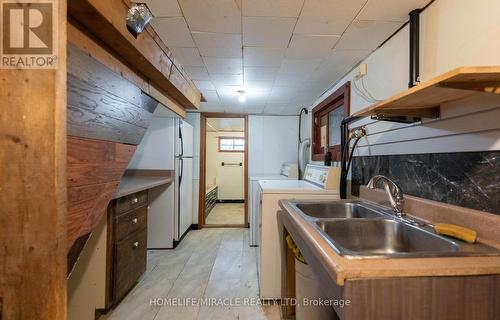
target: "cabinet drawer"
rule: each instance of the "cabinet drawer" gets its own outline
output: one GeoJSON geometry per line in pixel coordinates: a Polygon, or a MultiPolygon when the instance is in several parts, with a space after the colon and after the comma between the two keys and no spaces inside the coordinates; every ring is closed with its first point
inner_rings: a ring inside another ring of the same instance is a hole
{"type": "Polygon", "coordinates": [[[143,205],[147,204],[148,195],[146,191],[136,193],[116,199],[115,212],[117,216],[132,209],[139,207],[143,205]]]}
{"type": "Polygon", "coordinates": [[[113,296],[115,303],[121,300],[131,288],[135,285],[139,278],[146,271],[147,247],[147,229],[142,229],[130,235],[130,236],[115,244],[114,277],[113,296]]]}
{"type": "Polygon", "coordinates": [[[127,212],[115,218],[115,240],[116,242],[120,241],[138,230],[141,230],[147,227],[147,206],[143,204],[143,206],[133,210],[127,212]]]}

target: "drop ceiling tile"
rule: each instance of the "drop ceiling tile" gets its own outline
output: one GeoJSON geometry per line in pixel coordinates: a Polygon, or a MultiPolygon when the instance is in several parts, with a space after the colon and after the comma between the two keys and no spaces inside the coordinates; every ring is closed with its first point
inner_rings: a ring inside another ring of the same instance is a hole
{"type": "Polygon", "coordinates": [[[319,65],[323,61],[320,59],[284,59],[280,68],[279,73],[282,74],[296,74],[301,75],[305,77],[312,73],[319,65]]]}
{"type": "Polygon", "coordinates": [[[281,114],[281,113],[287,105],[287,103],[275,103],[271,102],[271,103],[268,102],[265,107],[263,112],[266,114],[281,114]]]}
{"type": "Polygon", "coordinates": [[[210,77],[205,67],[195,67],[183,66],[183,68],[188,74],[192,80],[210,80],[210,77]]]}
{"type": "Polygon", "coordinates": [[[284,55],[286,49],[282,48],[275,48],[253,47],[244,47],[243,53],[244,59],[244,67],[280,67],[283,59],[284,55]]]}
{"type": "Polygon", "coordinates": [[[333,48],[335,44],[340,38],[340,36],[332,35],[311,35],[293,34],[290,44],[285,54],[286,57],[289,58],[299,59],[322,58],[326,56],[331,53],[331,49],[333,48]]]}
{"type": "Polygon", "coordinates": [[[274,81],[251,81],[245,80],[243,86],[245,91],[251,93],[270,92],[274,84],[274,81]]]}
{"type": "Polygon", "coordinates": [[[241,11],[238,5],[238,2],[233,0],[179,0],[179,3],[188,23],[191,31],[213,32],[228,33],[241,33],[241,11]]]}
{"type": "Polygon", "coordinates": [[[304,106],[299,104],[297,104],[293,103],[295,104],[290,104],[283,109],[281,113],[283,115],[299,115],[300,111],[304,106]]]}
{"type": "Polygon", "coordinates": [[[409,20],[408,13],[413,10],[425,7],[431,0],[410,0],[406,1],[396,0],[369,0],[366,6],[361,11],[357,18],[357,19],[362,20],[392,21],[405,22],[409,20]]]}
{"type": "Polygon", "coordinates": [[[211,74],[210,77],[213,83],[216,87],[231,85],[243,85],[243,75],[239,74],[240,75],[219,74],[211,74]]]}
{"type": "Polygon", "coordinates": [[[320,34],[341,35],[356,15],[366,2],[366,0],[306,0],[294,32],[300,34],[320,34]]]}
{"type": "Polygon", "coordinates": [[[247,80],[252,81],[260,81],[262,80],[267,81],[271,81],[275,79],[279,69],[278,67],[244,67],[244,80],[247,81],[247,80]]]}
{"type": "Polygon", "coordinates": [[[207,90],[217,90],[211,81],[201,80],[195,80],[194,83],[198,89],[205,92],[207,90]]]}
{"type": "Polygon", "coordinates": [[[295,87],[281,86],[274,86],[268,96],[268,102],[271,103],[287,103],[290,101],[291,97],[294,93],[295,87]]]}
{"type": "Polygon", "coordinates": [[[170,47],[170,48],[174,55],[174,57],[180,61],[183,67],[186,66],[203,67],[204,63],[199,53],[197,48],[172,47],[170,47]]]}
{"type": "Polygon", "coordinates": [[[202,102],[200,106],[200,111],[203,112],[225,112],[225,109],[223,105],[221,104],[216,105],[212,105],[205,103],[202,102]]]}
{"type": "Polygon", "coordinates": [[[178,4],[177,0],[143,0],[134,2],[146,3],[149,8],[153,14],[155,18],[162,17],[182,17],[183,15],[178,4]]]}
{"type": "Polygon", "coordinates": [[[241,48],[242,44],[241,39],[241,33],[234,34],[207,32],[192,32],[192,35],[196,44],[200,48],[207,48],[211,47],[222,48],[241,48]]]}
{"type": "Polygon", "coordinates": [[[183,17],[169,17],[163,18],[159,17],[152,20],[152,25],[154,29],[165,43],[169,47],[195,47],[191,34],[183,17]]]}
{"type": "Polygon", "coordinates": [[[304,2],[304,0],[243,0],[243,16],[255,16],[288,17],[298,17],[304,2]]]}
{"type": "Polygon", "coordinates": [[[355,20],[349,27],[338,42],[334,49],[339,50],[374,50],[394,33],[403,24],[400,22],[355,20]]]}
{"type": "Polygon", "coordinates": [[[204,57],[225,58],[242,58],[242,48],[227,48],[203,47],[199,47],[200,54],[204,57]]]}
{"type": "Polygon", "coordinates": [[[303,83],[305,79],[306,78],[302,75],[298,74],[278,74],[275,80],[275,85],[277,86],[296,87],[303,83]]]}
{"type": "Polygon", "coordinates": [[[204,57],[203,59],[205,63],[207,69],[210,74],[214,73],[215,74],[242,74],[242,58],[218,58],[204,57]]]}
{"type": "Polygon", "coordinates": [[[341,78],[355,66],[369,55],[371,51],[367,50],[334,50],[331,56],[324,60],[315,71],[315,72],[308,77],[307,81],[323,82],[327,85],[337,81],[341,78]]]}
{"type": "Polygon", "coordinates": [[[243,17],[243,42],[245,46],[279,47],[287,48],[287,47],[293,31],[296,22],[296,18],[263,17],[243,17]]]}

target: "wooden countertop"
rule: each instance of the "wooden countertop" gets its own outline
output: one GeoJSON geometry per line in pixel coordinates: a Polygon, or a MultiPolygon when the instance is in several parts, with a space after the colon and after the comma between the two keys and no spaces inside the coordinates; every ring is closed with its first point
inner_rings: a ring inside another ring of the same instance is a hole
{"type": "Polygon", "coordinates": [[[135,176],[124,176],[121,181],[114,195],[113,194],[113,199],[119,198],[130,194],[152,188],[163,185],[169,184],[174,181],[174,177],[147,176],[135,176]]]}
{"type": "Polygon", "coordinates": [[[346,280],[398,277],[443,276],[476,275],[500,274],[500,256],[474,257],[412,258],[386,259],[348,259],[338,255],[329,244],[311,224],[298,213],[294,209],[287,200],[281,200],[280,205],[284,210],[277,216],[301,250],[306,259],[309,256],[319,263],[311,268],[320,267],[336,285],[343,286],[346,280]]]}

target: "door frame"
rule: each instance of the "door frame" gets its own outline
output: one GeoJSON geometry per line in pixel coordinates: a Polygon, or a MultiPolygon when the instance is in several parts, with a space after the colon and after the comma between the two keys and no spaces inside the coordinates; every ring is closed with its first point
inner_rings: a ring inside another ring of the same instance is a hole
{"type": "Polygon", "coordinates": [[[240,227],[248,228],[248,115],[244,114],[209,113],[200,113],[200,176],[199,191],[198,224],[198,229],[209,227],[240,227]],[[244,138],[245,142],[244,155],[244,219],[243,223],[239,224],[211,224],[209,225],[205,224],[205,210],[206,188],[206,135],[207,119],[211,118],[244,118],[244,138]]]}

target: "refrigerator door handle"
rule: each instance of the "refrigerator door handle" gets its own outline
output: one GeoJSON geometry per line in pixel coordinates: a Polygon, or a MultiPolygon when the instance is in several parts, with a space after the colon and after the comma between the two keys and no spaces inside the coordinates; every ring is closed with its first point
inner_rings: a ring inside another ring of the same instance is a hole
{"type": "Polygon", "coordinates": [[[179,122],[179,131],[180,147],[180,155],[179,155],[181,158],[184,154],[184,144],[182,132],[182,125],[180,121],[179,122]]]}
{"type": "Polygon", "coordinates": [[[183,164],[183,158],[179,158],[180,169],[179,180],[179,189],[180,187],[182,182],[183,174],[183,169],[184,165],[183,164]]]}

